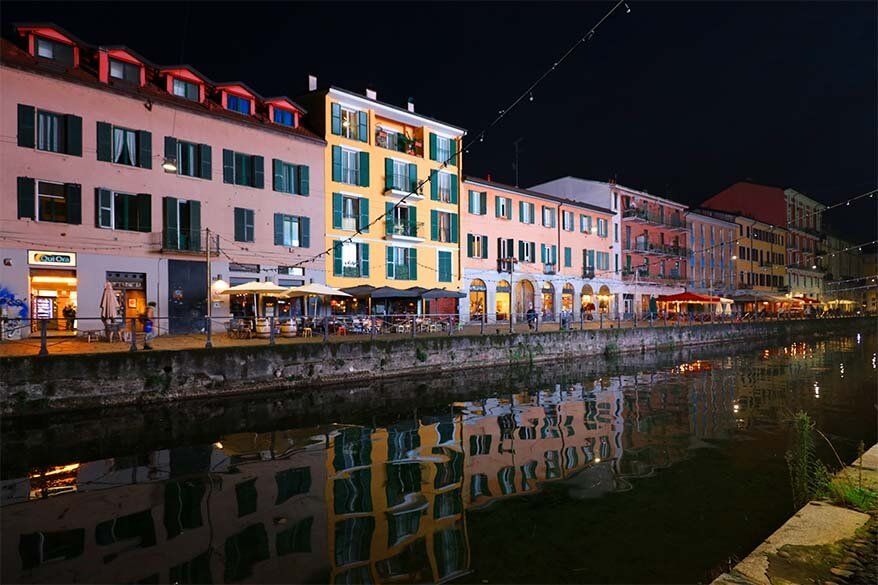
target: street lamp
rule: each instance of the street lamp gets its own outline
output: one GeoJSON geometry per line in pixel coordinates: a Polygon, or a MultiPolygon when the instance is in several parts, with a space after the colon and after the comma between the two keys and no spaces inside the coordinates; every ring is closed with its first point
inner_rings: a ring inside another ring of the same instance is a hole
{"type": "Polygon", "coordinates": [[[175,158],[166,157],[163,161],[162,168],[166,173],[177,173],[178,169],[175,158]]]}

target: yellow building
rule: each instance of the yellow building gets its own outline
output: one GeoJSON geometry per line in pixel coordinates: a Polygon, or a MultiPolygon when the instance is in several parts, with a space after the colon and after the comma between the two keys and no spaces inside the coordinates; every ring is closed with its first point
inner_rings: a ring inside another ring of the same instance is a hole
{"type": "Polygon", "coordinates": [[[785,293],[789,291],[786,260],[786,248],[788,241],[788,233],[786,229],[775,226],[744,216],[736,216],[734,221],[739,225],[737,262],[738,278],[737,288],[778,293],[785,293]]]}
{"type": "Polygon", "coordinates": [[[401,108],[378,101],[376,93],[370,90],[365,96],[335,87],[323,90],[316,90],[316,78],[310,80],[311,92],[301,98],[308,109],[311,126],[327,140],[325,155],[325,193],[326,249],[333,250],[326,258],[327,284],[340,288],[360,285],[387,286],[401,290],[415,286],[459,291],[461,279],[459,237],[461,157],[457,152],[465,130],[416,113],[412,102],[401,108]]]}

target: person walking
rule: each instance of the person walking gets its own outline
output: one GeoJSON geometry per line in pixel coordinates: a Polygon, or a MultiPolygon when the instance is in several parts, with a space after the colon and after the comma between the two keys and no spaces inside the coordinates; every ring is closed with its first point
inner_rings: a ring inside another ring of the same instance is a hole
{"type": "Polygon", "coordinates": [[[526,313],[526,319],[529,329],[532,330],[534,329],[537,316],[537,313],[534,308],[533,305],[529,305],[529,307],[526,313]]]}
{"type": "Polygon", "coordinates": [[[155,337],[154,311],[156,306],[155,302],[149,302],[146,308],[139,318],[142,325],[145,336],[143,350],[149,350],[153,349],[149,342],[155,337]]]}
{"type": "Polygon", "coordinates": [[[62,309],[62,314],[65,320],[66,326],[66,331],[72,331],[74,328],[74,324],[76,316],[76,312],[75,308],[71,305],[67,305],[62,309]]]}

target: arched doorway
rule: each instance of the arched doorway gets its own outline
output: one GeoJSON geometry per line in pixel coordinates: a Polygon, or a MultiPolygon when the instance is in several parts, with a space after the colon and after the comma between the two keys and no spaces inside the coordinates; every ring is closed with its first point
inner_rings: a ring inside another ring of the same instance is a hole
{"type": "Polygon", "coordinates": [[[475,320],[481,320],[485,314],[486,302],[486,292],[487,290],[485,282],[480,279],[474,279],[469,286],[470,319],[475,320]]]}
{"type": "Polygon", "coordinates": [[[573,312],[573,304],[575,293],[575,289],[573,285],[569,283],[565,283],[562,289],[561,306],[562,311],[572,314],[573,312]]]}
{"type": "Polygon", "coordinates": [[[528,309],[535,308],[535,289],[533,284],[528,280],[522,280],[515,284],[515,292],[514,296],[515,306],[515,313],[519,319],[523,318],[528,309]]]}
{"type": "Polygon", "coordinates": [[[542,302],[542,320],[554,320],[555,309],[554,302],[555,289],[551,282],[545,282],[541,288],[542,302]]]}
{"type": "Polygon", "coordinates": [[[595,295],[591,286],[587,284],[582,287],[580,303],[580,309],[587,319],[591,318],[592,314],[596,309],[595,295]]]}
{"type": "Polygon", "coordinates": [[[611,300],[612,298],[610,290],[606,285],[602,285],[598,292],[598,309],[601,313],[606,314],[610,312],[611,308],[611,300]]]}
{"type": "Polygon", "coordinates": [[[501,280],[496,284],[495,307],[496,319],[499,321],[503,321],[509,319],[511,286],[509,282],[505,280],[501,280]]]}

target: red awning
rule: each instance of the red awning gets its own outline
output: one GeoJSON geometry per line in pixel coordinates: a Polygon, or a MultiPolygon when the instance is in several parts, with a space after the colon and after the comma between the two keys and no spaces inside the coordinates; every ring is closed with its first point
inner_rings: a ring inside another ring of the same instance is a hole
{"type": "Polygon", "coordinates": [[[706,303],[720,303],[720,297],[704,296],[689,292],[684,292],[672,295],[661,295],[657,297],[657,301],[661,302],[706,303]]]}

